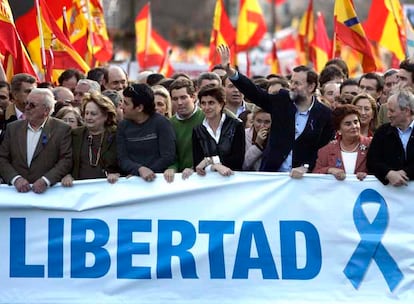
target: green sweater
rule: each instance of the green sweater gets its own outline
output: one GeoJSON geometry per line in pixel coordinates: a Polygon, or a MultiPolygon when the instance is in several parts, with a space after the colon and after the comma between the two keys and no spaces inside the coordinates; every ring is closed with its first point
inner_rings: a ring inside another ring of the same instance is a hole
{"type": "Polygon", "coordinates": [[[193,168],[192,142],[192,136],[193,128],[199,125],[203,122],[204,118],[204,114],[201,109],[197,109],[195,113],[188,119],[180,120],[175,116],[170,119],[176,134],[176,160],[174,164],[168,168],[174,168],[178,172],[182,172],[186,168],[193,168]]]}

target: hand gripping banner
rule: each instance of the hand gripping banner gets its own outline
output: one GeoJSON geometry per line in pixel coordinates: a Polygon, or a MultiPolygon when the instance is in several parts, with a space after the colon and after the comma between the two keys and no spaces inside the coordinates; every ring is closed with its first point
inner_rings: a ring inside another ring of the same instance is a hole
{"type": "Polygon", "coordinates": [[[389,218],[388,209],[387,205],[383,197],[376,191],[372,189],[366,189],[361,192],[356,201],[353,211],[353,217],[355,225],[361,237],[361,240],[351,258],[348,262],[343,272],[357,290],[358,289],[372,260],[376,262],[386,281],[391,292],[394,290],[403,278],[403,275],[397,264],[381,242],[383,236],[387,227],[389,218]],[[363,203],[378,203],[380,206],[377,214],[372,223],[370,223],[362,208],[363,203]]]}

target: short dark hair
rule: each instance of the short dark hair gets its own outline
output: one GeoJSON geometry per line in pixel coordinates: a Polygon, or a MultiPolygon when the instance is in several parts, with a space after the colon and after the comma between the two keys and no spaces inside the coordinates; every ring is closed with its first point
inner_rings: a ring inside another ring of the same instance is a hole
{"type": "Polygon", "coordinates": [[[327,61],[324,68],[328,66],[329,66],[333,65],[338,67],[342,72],[345,76],[347,78],[349,78],[349,69],[345,61],[341,58],[334,58],[327,61]]]}
{"type": "Polygon", "coordinates": [[[187,93],[191,96],[194,96],[195,94],[195,89],[193,81],[192,81],[189,79],[176,79],[178,80],[174,80],[170,85],[168,89],[169,89],[170,95],[171,95],[172,90],[178,90],[182,88],[186,88],[187,93]]]}
{"type": "Polygon", "coordinates": [[[346,77],[338,66],[334,65],[329,65],[323,69],[320,74],[319,81],[319,86],[322,87],[323,87],[324,84],[335,79],[336,78],[340,78],[345,79],[346,77]]]}
{"type": "Polygon", "coordinates": [[[101,91],[105,90],[104,89],[102,85],[103,80],[106,79],[107,79],[108,69],[105,67],[95,67],[88,71],[86,78],[92,80],[93,80],[101,84],[101,91]]]}
{"type": "Polygon", "coordinates": [[[0,80],[0,89],[5,87],[10,93],[11,87],[10,89],[10,85],[7,81],[3,80],[0,80]]]}
{"type": "Polygon", "coordinates": [[[409,58],[407,58],[400,63],[399,68],[402,69],[403,69],[411,73],[412,82],[414,82],[414,61],[413,61],[409,58]]]}
{"type": "Polygon", "coordinates": [[[80,72],[79,70],[75,69],[67,69],[63,72],[62,72],[58,78],[58,82],[61,86],[63,82],[73,77],[75,77],[77,81],[78,81],[85,78],[85,75],[80,72]]]}
{"type": "Polygon", "coordinates": [[[149,115],[155,114],[155,108],[154,95],[153,91],[149,85],[142,83],[137,84],[132,84],[123,90],[123,96],[131,98],[134,108],[140,105],[143,105],[143,112],[149,115]]]}
{"type": "Polygon", "coordinates": [[[358,85],[360,85],[362,79],[372,79],[376,80],[376,91],[378,92],[383,90],[384,84],[384,78],[380,75],[377,73],[373,72],[369,72],[367,73],[362,75],[359,80],[358,85]]]}
{"type": "Polygon", "coordinates": [[[347,104],[341,104],[336,107],[332,112],[332,123],[335,130],[339,130],[342,121],[346,116],[351,114],[355,114],[358,118],[360,121],[360,113],[358,109],[355,105],[347,104]]]}
{"type": "Polygon", "coordinates": [[[32,84],[36,83],[36,78],[33,76],[29,74],[23,73],[18,73],[20,74],[16,74],[12,77],[11,84],[11,92],[15,93],[16,92],[20,91],[21,87],[24,82],[32,84]]]}
{"type": "Polygon", "coordinates": [[[201,89],[198,94],[198,100],[201,101],[201,98],[206,96],[210,96],[214,98],[221,104],[225,104],[226,99],[226,95],[225,90],[222,86],[220,86],[213,84],[208,84],[201,89]]]}
{"type": "Polygon", "coordinates": [[[359,86],[357,81],[355,79],[349,78],[347,79],[346,79],[341,83],[340,88],[340,93],[342,93],[342,91],[343,87],[347,86],[351,86],[356,85],[354,86],[359,86]]]}
{"type": "Polygon", "coordinates": [[[146,83],[150,86],[153,86],[157,84],[163,79],[166,77],[162,74],[158,73],[151,73],[153,74],[149,74],[147,77],[146,83]]]}
{"type": "Polygon", "coordinates": [[[315,84],[315,86],[313,92],[315,92],[317,87],[318,87],[318,74],[312,69],[304,65],[300,65],[293,68],[293,72],[297,72],[295,73],[302,72],[306,72],[307,75],[306,80],[309,86],[311,84],[315,84]]]}

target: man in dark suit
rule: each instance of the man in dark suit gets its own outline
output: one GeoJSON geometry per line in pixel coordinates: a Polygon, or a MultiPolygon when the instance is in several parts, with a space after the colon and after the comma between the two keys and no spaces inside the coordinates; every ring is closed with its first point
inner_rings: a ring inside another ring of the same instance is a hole
{"type": "Polygon", "coordinates": [[[227,74],[236,87],[252,102],[259,106],[272,115],[272,122],[268,144],[263,154],[263,158],[260,171],[291,172],[292,177],[298,177],[295,172],[303,173],[307,170],[311,171],[315,165],[318,149],[327,144],[332,138],[334,133],[331,121],[331,110],[318,101],[314,95],[318,82],[318,75],[312,70],[304,66],[299,66],[293,69],[291,81],[291,91],[282,89],[276,94],[269,94],[257,86],[249,79],[230,66],[230,52],[228,47],[223,45],[217,48],[222,60],[222,65],[226,67],[227,74]]]}
{"type": "Polygon", "coordinates": [[[54,100],[52,92],[48,89],[40,89],[36,88],[31,91],[27,98],[25,109],[26,120],[20,120],[10,123],[7,128],[4,140],[0,147],[0,174],[6,183],[14,185],[19,192],[27,192],[32,189],[35,193],[43,193],[49,187],[60,181],[63,176],[70,172],[72,165],[71,132],[71,128],[63,122],[49,116],[54,109],[54,100]]]}
{"type": "Polygon", "coordinates": [[[369,173],[373,174],[384,184],[390,184],[394,186],[398,186],[407,185],[409,180],[414,180],[414,136],[413,132],[414,123],[413,119],[414,111],[414,95],[409,89],[401,89],[390,96],[387,103],[388,110],[387,115],[390,122],[383,125],[377,129],[372,140],[367,156],[367,166],[369,173]]]}

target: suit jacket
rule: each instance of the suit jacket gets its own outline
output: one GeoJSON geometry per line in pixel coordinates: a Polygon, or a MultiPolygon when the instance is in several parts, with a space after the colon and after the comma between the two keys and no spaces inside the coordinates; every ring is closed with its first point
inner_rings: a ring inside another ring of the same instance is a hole
{"type": "Polygon", "coordinates": [[[35,150],[30,166],[27,165],[27,135],[28,121],[24,120],[20,120],[10,123],[7,127],[4,140],[0,147],[0,174],[6,183],[10,183],[15,176],[20,175],[29,181],[29,183],[33,183],[44,175],[50,181],[52,185],[59,181],[67,174],[71,171],[72,165],[71,131],[70,126],[59,120],[51,117],[46,121],[35,150]]]}
{"type": "MultiPolygon", "coordinates": [[[[117,156],[116,135],[116,125],[105,130],[103,141],[102,143],[101,154],[99,162],[100,167],[109,173],[119,173],[120,171],[118,164],[117,156]]],[[[74,179],[79,179],[80,159],[81,155],[82,145],[87,143],[84,142],[85,134],[87,132],[87,128],[83,126],[72,130],[72,138],[73,160],[73,166],[72,175],[74,179]]]]}
{"type": "MultiPolygon", "coordinates": [[[[336,168],[340,169],[345,170],[343,162],[340,144],[340,140],[334,140],[329,143],[318,151],[318,156],[315,167],[312,173],[320,173],[327,174],[329,168],[336,168]]],[[[358,172],[368,172],[366,166],[366,158],[369,146],[372,138],[368,137],[361,136],[360,142],[360,146],[357,151],[357,156],[354,173],[355,174],[358,172]]]]}
{"type": "Polygon", "coordinates": [[[414,180],[414,132],[412,132],[407,145],[407,152],[405,153],[403,146],[398,134],[397,128],[392,126],[388,122],[379,127],[376,131],[372,140],[370,148],[367,157],[367,166],[369,174],[373,174],[385,185],[389,183],[385,176],[391,170],[404,170],[407,174],[410,180],[414,180]]]}
{"type": "Polygon", "coordinates": [[[293,102],[290,98],[287,90],[281,90],[276,94],[270,94],[256,85],[249,79],[245,76],[239,73],[239,78],[232,81],[237,88],[252,102],[259,106],[267,112],[271,114],[272,121],[268,143],[263,155],[261,167],[261,171],[278,171],[290,152],[293,151],[292,162],[292,167],[297,167],[307,163],[311,171],[315,164],[318,150],[329,142],[333,137],[334,133],[331,121],[331,110],[314,98],[314,105],[310,111],[308,120],[304,130],[300,136],[295,140],[295,120],[296,108],[293,102]]]}

